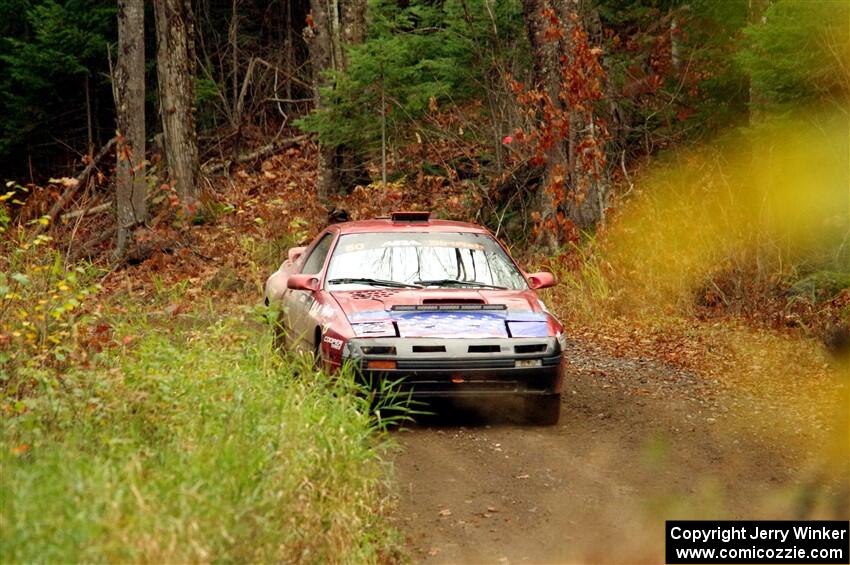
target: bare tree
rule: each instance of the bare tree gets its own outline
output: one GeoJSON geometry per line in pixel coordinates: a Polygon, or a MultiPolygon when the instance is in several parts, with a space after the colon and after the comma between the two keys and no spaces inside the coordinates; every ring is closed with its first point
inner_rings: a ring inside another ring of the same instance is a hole
{"type": "Polygon", "coordinates": [[[145,170],[145,66],[144,39],[144,0],[118,0],[118,50],[114,81],[114,90],[116,101],[118,135],[117,150],[116,213],[118,230],[115,254],[120,257],[124,254],[132,240],[134,228],[146,222],[147,210],[145,170]]]}
{"type": "MultiPolygon", "coordinates": [[[[345,46],[362,42],[365,38],[366,14],[366,0],[310,0],[311,18],[303,33],[309,45],[313,76],[314,98],[316,109],[323,105],[320,89],[331,86],[328,76],[329,71],[343,71],[347,66],[345,46]]],[[[319,171],[317,185],[320,200],[327,201],[328,197],[339,192],[346,183],[342,177],[345,170],[356,167],[350,154],[342,147],[321,146],[318,161],[319,171]]]]}
{"type": "Polygon", "coordinates": [[[197,184],[198,160],[197,137],[195,123],[195,72],[194,19],[191,0],[154,0],[157,38],[157,63],[160,110],[163,126],[165,153],[169,175],[185,207],[191,207],[198,199],[200,191],[197,184]]]}

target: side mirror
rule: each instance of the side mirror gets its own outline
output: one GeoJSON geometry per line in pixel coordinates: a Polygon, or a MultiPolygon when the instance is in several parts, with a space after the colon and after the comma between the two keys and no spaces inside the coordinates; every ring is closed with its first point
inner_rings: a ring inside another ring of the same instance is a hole
{"type": "Polygon", "coordinates": [[[290,262],[295,263],[300,257],[304,252],[307,248],[302,246],[303,247],[295,247],[288,250],[288,258],[290,262]]]}
{"type": "Polygon", "coordinates": [[[297,290],[315,291],[319,289],[319,280],[315,275],[299,274],[292,274],[287,281],[287,288],[297,290]]]}
{"type": "Polygon", "coordinates": [[[538,272],[527,275],[528,282],[530,287],[534,290],[552,287],[556,285],[555,276],[548,272],[538,272]]]}

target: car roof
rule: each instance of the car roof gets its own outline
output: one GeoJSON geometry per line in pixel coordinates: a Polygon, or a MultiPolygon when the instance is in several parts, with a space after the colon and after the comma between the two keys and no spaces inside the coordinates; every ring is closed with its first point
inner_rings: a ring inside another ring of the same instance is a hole
{"type": "Polygon", "coordinates": [[[354,221],[336,224],[331,227],[338,230],[342,234],[386,232],[444,232],[448,231],[455,232],[489,234],[487,229],[471,223],[442,220],[433,220],[417,222],[407,222],[393,221],[387,217],[367,220],[354,221]]]}

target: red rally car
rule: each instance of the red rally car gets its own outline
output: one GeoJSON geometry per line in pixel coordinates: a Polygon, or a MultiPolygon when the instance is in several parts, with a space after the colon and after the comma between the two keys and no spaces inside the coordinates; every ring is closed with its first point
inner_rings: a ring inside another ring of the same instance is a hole
{"type": "Polygon", "coordinates": [[[276,343],[288,349],[313,353],[326,369],[333,370],[348,360],[371,382],[389,378],[414,397],[517,395],[525,397],[527,417],[536,423],[552,425],[558,422],[564,369],[565,338],[562,325],[546,308],[534,291],[556,284],[551,272],[525,274],[489,231],[473,224],[430,219],[428,212],[397,212],[386,218],[337,224],[328,227],[308,246],[289,249],[288,258],[265,284],[265,302],[280,305],[276,343]]]}

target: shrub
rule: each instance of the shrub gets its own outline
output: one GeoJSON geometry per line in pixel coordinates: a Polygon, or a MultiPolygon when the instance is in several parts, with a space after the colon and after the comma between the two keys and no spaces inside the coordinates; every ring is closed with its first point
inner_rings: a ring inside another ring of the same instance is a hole
{"type": "Polygon", "coordinates": [[[394,560],[395,536],[385,521],[387,466],[382,457],[388,446],[368,408],[369,398],[359,394],[350,373],[332,379],[312,371],[306,361],[271,356],[268,339],[257,339],[258,327],[242,317],[206,325],[186,314],[187,327],[148,316],[111,320],[116,338],[144,335],[130,345],[97,354],[90,370],[71,369],[64,377],[61,391],[43,389],[27,400],[23,412],[6,407],[13,414],[0,432],[0,463],[5,477],[0,488],[0,552],[8,561],[237,562],[372,562],[394,560]]]}
{"type": "Polygon", "coordinates": [[[95,282],[96,269],[84,263],[67,269],[60,253],[50,248],[51,237],[40,234],[30,242],[22,230],[9,236],[2,246],[4,252],[0,262],[0,383],[5,394],[16,396],[23,394],[33,378],[30,370],[50,368],[60,370],[71,361],[85,355],[79,348],[81,329],[88,317],[85,313],[87,304],[100,288],[95,282]]]}

